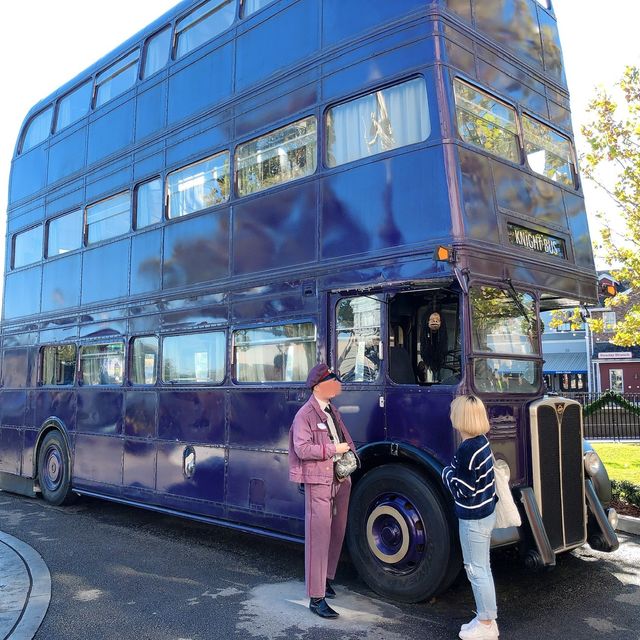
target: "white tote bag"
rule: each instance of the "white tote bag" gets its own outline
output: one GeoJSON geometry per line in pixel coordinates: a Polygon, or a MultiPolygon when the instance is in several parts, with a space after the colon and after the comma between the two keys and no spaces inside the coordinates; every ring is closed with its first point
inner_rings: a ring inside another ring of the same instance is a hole
{"type": "Polygon", "coordinates": [[[499,499],[496,505],[496,520],[495,529],[507,528],[521,525],[521,519],[520,514],[514,500],[509,484],[509,468],[506,462],[502,460],[498,460],[494,459],[495,486],[497,495],[499,499]]]}

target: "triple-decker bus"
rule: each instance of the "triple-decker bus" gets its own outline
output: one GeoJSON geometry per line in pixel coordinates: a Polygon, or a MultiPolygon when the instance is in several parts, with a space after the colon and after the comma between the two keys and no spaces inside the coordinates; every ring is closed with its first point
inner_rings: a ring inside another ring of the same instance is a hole
{"type": "Polygon", "coordinates": [[[304,540],[304,498],[288,477],[288,432],[294,415],[309,394],[304,385],[308,370],[320,359],[336,369],[345,384],[338,404],[359,449],[362,466],[354,478],[347,539],[354,566],[372,590],[401,601],[419,601],[448,587],[461,565],[452,505],[439,476],[457,446],[448,413],[455,394],[476,392],[489,408],[493,451],[508,463],[523,526],[494,532],[494,546],[516,545],[530,566],[551,566],[559,554],[588,543],[601,551],[617,548],[608,476],[584,440],[580,405],[566,398],[546,396],[542,382],[541,311],[596,301],[596,275],[571,130],[569,100],[553,7],[539,0],[186,0],[36,105],[26,116],[15,147],[10,176],[3,315],[1,328],[0,481],[3,488],[63,504],[79,493],[289,540],[304,540]]]}

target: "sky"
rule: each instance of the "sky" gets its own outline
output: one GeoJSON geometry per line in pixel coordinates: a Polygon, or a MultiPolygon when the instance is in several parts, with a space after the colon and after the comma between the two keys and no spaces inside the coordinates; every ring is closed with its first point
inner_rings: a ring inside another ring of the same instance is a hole
{"type": "MultiPolygon", "coordinates": [[[[3,4],[3,33],[0,39],[0,56],[3,85],[0,124],[0,274],[4,264],[4,239],[10,163],[17,135],[24,117],[31,107],[176,4],[178,0],[111,0],[107,3],[90,0],[31,0],[27,2],[8,2],[3,4]]],[[[571,99],[573,125],[578,151],[586,150],[579,134],[580,126],[589,120],[585,109],[597,85],[611,87],[620,78],[626,64],[640,64],[640,47],[636,30],[640,21],[640,2],[625,0],[552,0],[558,21],[571,99]]],[[[593,237],[597,235],[596,211],[611,209],[606,199],[585,180],[584,189],[593,237]]]]}

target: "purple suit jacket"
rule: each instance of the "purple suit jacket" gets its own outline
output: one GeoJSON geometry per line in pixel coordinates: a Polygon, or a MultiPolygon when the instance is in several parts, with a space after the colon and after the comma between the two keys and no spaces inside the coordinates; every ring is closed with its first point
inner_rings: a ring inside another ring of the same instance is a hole
{"type": "MultiPolygon", "coordinates": [[[[289,479],[294,482],[301,483],[323,484],[330,485],[334,479],[332,459],[336,452],[336,447],[331,441],[327,424],[328,416],[320,407],[315,397],[312,395],[297,413],[290,430],[289,441],[289,479]]],[[[332,409],[347,442],[352,450],[356,451],[353,441],[337,409],[332,404],[332,409]]]]}

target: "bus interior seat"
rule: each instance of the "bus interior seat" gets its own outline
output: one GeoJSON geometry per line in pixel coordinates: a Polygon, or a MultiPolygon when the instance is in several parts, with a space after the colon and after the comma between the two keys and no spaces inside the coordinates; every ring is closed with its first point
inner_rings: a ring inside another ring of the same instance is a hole
{"type": "Polygon", "coordinates": [[[394,346],[389,348],[389,375],[394,382],[401,384],[416,384],[416,377],[411,362],[410,354],[401,346],[394,346]]]}

